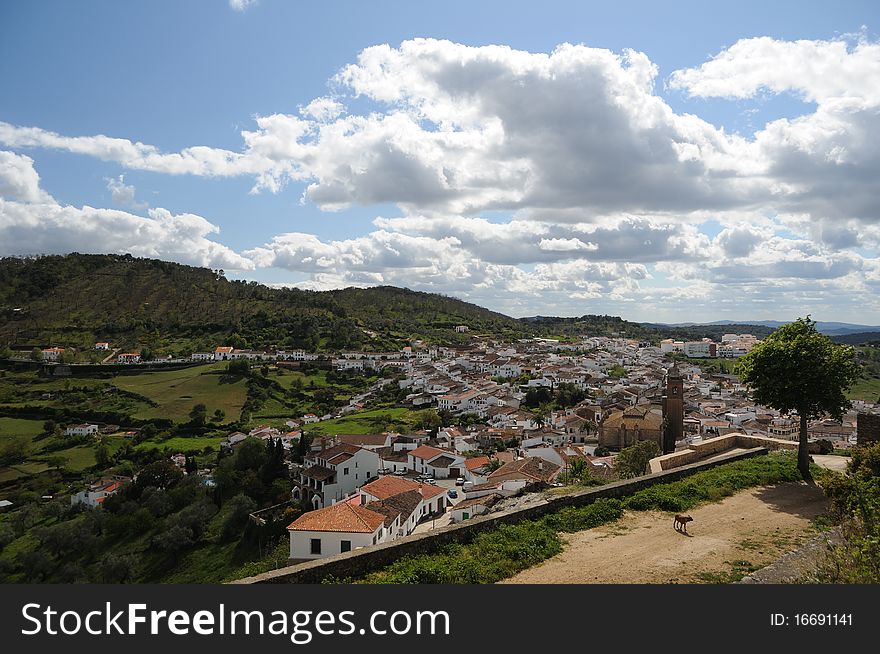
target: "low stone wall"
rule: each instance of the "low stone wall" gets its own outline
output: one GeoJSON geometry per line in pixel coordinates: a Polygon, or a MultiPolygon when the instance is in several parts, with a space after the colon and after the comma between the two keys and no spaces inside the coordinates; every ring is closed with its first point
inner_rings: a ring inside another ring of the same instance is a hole
{"type": "Polygon", "coordinates": [[[654,485],[673,482],[700,471],[734,461],[767,454],[765,447],[719,457],[713,461],[681,466],[674,469],[650,474],[636,479],[618,481],[599,487],[585,489],[551,499],[546,502],[521,509],[487,514],[425,533],[414,534],[395,541],[284,568],[232,582],[236,584],[275,583],[319,583],[328,578],[358,578],[389,565],[404,556],[431,554],[448,544],[468,542],[480,533],[491,530],[500,525],[536,519],[564,508],[585,506],[600,498],[622,498],[654,485]]]}
{"type": "MultiPolygon", "coordinates": [[[[706,458],[734,448],[750,449],[755,448],[764,448],[771,450],[790,449],[795,451],[798,447],[798,442],[789,440],[747,435],[740,433],[733,433],[709,439],[693,444],[686,449],[654,458],[649,463],[651,473],[669,470],[695,463],[706,458]]],[[[814,453],[818,453],[818,445],[814,453]]]]}

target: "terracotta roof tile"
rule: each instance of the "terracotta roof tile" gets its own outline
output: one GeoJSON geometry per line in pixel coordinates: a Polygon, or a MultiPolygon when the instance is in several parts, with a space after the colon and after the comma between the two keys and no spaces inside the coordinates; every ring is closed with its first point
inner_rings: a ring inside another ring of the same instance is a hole
{"type": "Polygon", "coordinates": [[[354,505],[347,502],[341,502],[325,508],[307,512],[288,526],[288,530],[295,531],[318,531],[360,533],[372,533],[385,522],[385,515],[362,506],[354,505]]]}

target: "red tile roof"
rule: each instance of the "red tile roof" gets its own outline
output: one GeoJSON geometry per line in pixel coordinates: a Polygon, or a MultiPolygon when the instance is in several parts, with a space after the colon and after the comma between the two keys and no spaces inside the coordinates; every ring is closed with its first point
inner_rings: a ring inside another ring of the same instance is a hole
{"type": "Polygon", "coordinates": [[[490,461],[489,457],[485,456],[479,456],[481,457],[476,457],[465,460],[464,464],[466,468],[470,471],[480,468],[488,464],[490,461]]]}
{"type": "Polygon", "coordinates": [[[360,490],[380,500],[384,500],[399,494],[413,490],[419,490],[423,498],[428,500],[444,492],[444,489],[431,484],[424,484],[404,478],[388,475],[362,486],[360,490]]]}
{"type": "Polygon", "coordinates": [[[421,445],[408,453],[418,459],[429,460],[446,453],[444,450],[426,445],[421,445]]]}
{"type": "Polygon", "coordinates": [[[288,526],[288,531],[311,531],[361,533],[372,533],[384,523],[385,516],[362,506],[354,505],[347,502],[341,502],[325,508],[307,512],[288,526]]]}

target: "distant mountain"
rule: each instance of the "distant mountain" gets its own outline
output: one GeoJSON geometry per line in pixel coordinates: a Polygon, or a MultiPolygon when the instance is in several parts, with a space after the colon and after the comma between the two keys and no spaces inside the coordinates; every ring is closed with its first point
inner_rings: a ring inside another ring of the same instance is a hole
{"type": "Polygon", "coordinates": [[[852,345],[875,344],[880,344],[880,331],[873,332],[860,332],[831,336],[832,340],[838,343],[842,343],[852,345]]]}
{"type": "MultiPolygon", "coordinates": [[[[821,332],[830,335],[841,335],[866,332],[880,331],[880,326],[872,326],[848,323],[836,322],[816,321],[816,328],[821,332]]],[[[705,323],[693,323],[695,322],[666,324],[660,323],[653,324],[658,327],[689,327],[698,326],[731,325],[744,326],[753,325],[767,327],[774,329],[788,323],[784,321],[767,320],[751,321],[742,321],[721,320],[705,323]]]]}

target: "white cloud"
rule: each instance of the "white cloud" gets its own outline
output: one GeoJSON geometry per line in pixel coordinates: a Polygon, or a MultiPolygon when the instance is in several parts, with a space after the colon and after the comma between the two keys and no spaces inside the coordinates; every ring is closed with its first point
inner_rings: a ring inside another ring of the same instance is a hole
{"type": "MultiPolygon", "coordinates": [[[[134,255],[175,261],[192,265],[243,270],[254,270],[253,262],[221,244],[207,238],[218,232],[219,228],[202,217],[187,213],[175,215],[163,208],[150,209],[147,217],[117,210],[61,205],[39,187],[39,177],[30,158],[0,151],[0,256],[32,254],[65,253],[75,251],[86,253],[130,253],[134,255]]],[[[133,187],[126,187],[121,177],[107,182],[111,190],[118,187],[124,199],[133,199],[133,187]]]]}
{"type": "Polygon", "coordinates": [[[147,207],[146,203],[137,202],[135,199],[136,190],[134,186],[125,184],[123,174],[115,178],[105,178],[108,191],[110,191],[113,202],[118,205],[138,209],[143,209],[147,207]]]}
{"type": "Polygon", "coordinates": [[[258,4],[258,0],[229,0],[229,4],[230,8],[234,10],[239,12],[243,12],[252,6],[258,4]]]}
{"type": "MultiPolygon", "coordinates": [[[[880,151],[874,145],[880,137],[880,44],[858,40],[782,41],[767,38],[743,39],[700,66],[671,73],[667,84],[693,98],[760,99],[762,95],[789,93],[804,99],[803,116],[769,122],[749,137],[727,133],[694,114],[676,112],[655,90],[659,70],[646,54],[563,44],[550,53],[530,53],[503,46],[472,47],[441,40],[420,39],[366,48],[331,80],[330,92],[289,112],[258,116],[252,129],[243,131],[240,152],[201,145],[170,153],[140,142],[105,136],[68,137],[40,129],[0,123],[0,143],[12,148],[48,147],[115,162],[129,169],[180,175],[253,178],[252,192],[280,193],[290,185],[323,211],[340,211],[352,206],[397,205],[402,216],[375,218],[372,232],[332,241],[296,227],[241,255],[214,250],[212,224],[197,217],[150,214],[142,228],[122,227],[122,233],[151,233],[162,249],[182,258],[165,237],[179,229],[196,259],[239,257],[238,266],[278,266],[306,276],[305,288],[390,284],[454,294],[514,313],[575,313],[613,308],[617,302],[659,311],[760,306],[800,313],[799,303],[877,308],[877,250],[880,245],[880,151]],[[722,227],[712,238],[703,231],[710,220],[722,227]]],[[[0,188],[11,201],[37,206],[43,193],[29,157],[8,152],[0,162],[0,188]]],[[[134,207],[134,190],[121,176],[107,182],[117,205],[134,207]]],[[[92,225],[112,218],[84,206],[78,219],[92,225]]],[[[125,225],[141,224],[115,215],[125,225]]]]}
{"type": "Polygon", "coordinates": [[[829,41],[815,40],[783,41],[765,37],[740,40],[697,68],[674,71],[669,81],[671,87],[685,90],[693,97],[751,98],[763,90],[774,93],[793,92],[799,94],[805,101],[821,103],[837,98],[861,98],[876,103],[880,98],[880,45],[862,40],[854,45],[843,39],[829,41]]]}
{"type": "Polygon", "coordinates": [[[41,190],[39,176],[33,165],[33,160],[29,157],[6,151],[0,151],[0,197],[26,202],[45,202],[51,200],[50,196],[41,190]]]}

